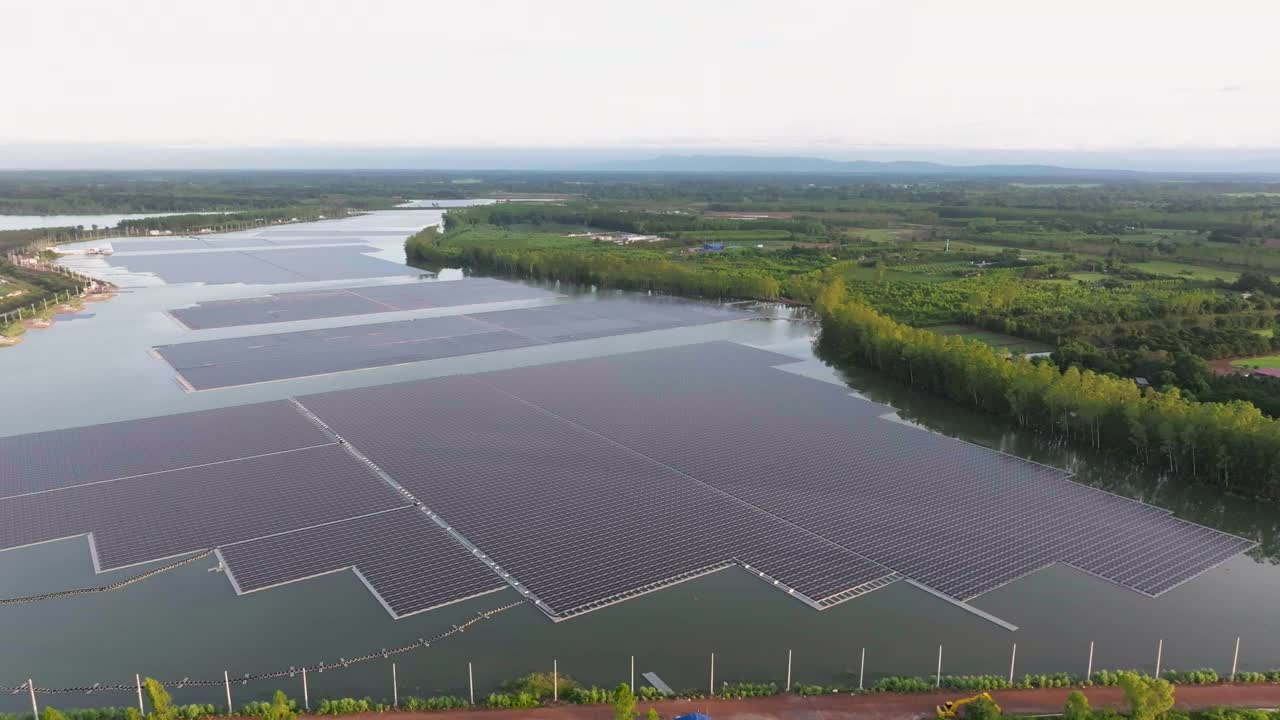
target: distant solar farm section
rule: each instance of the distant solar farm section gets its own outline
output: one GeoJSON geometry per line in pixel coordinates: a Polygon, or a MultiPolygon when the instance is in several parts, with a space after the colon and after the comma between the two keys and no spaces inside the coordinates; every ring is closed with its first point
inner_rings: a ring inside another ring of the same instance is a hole
{"type": "Polygon", "coordinates": [[[403,277],[421,274],[419,270],[376,258],[369,254],[378,251],[373,246],[337,244],[330,247],[264,247],[259,250],[221,250],[216,252],[120,253],[108,257],[109,264],[136,273],[151,273],[168,283],[193,283],[223,284],[227,283],[268,284],[384,277],[403,277]]]}
{"type": "Polygon", "coordinates": [[[538,300],[556,297],[554,293],[540,289],[489,278],[467,278],[453,281],[433,281],[285,293],[244,299],[203,302],[192,307],[172,310],[170,314],[190,329],[203,329],[315,319],[355,316],[387,312],[527,300],[538,300]]]}
{"type": "MultiPolygon", "coordinates": [[[[347,371],[555,343],[757,317],[751,313],[697,303],[605,300],[514,309],[467,315],[437,317],[175,344],[154,349],[177,371],[192,390],[204,390],[347,371]]],[[[399,298],[389,291],[380,295],[408,305],[416,299],[402,290],[399,298]]],[[[482,289],[475,297],[493,297],[488,289],[482,289]]],[[[312,294],[304,304],[323,302],[312,294]]]]}
{"type": "MultiPolygon", "coordinates": [[[[838,386],[775,369],[792,359],[731,343],[716,342],[593,359],[311,395],[284,401],[0,439],[0,550],[85,535],[99,571],[216,548],[236,592],[254,592],[340,570],[354,572],[395,617],[511,587],[558,621],[734,565],[820,610],[904,579],[958,603],[1057,562],[1145,594],[1156,596],[1251,548],[1252,542],[1175,518],[1163,510],[1074,483],[1067,473],[889,420],[886,407],[853,397],[838,386]]],[[[546,327],[546,318],[524,315],[503,325],[548,338],[590,331],[579,322],[546,327]]]]}

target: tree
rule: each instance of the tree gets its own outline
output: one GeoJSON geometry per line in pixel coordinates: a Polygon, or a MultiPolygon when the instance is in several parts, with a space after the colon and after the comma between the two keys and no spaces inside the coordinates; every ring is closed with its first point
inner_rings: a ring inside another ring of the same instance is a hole
{"type": "Polygon", "coordinates": [[[662,720],[659,714],[655,708],[651,707],[647,710],[646,720],[662,720]]]}
{"type": "Polygon", "coordinates": [[[277,690],[271,703],[262,716],[262,720],[296,720],[297,713],[293,703],[289,700],[283,691],[277,690]]]}
{"type": "Polygon", "coordinates": [[[636,716],[636,698],[629,685],[625,683],[621,683],[615,690],[613,694],[614,720],[635,720],[636,716]]]}
{"type": "Polygon", "coordinates": [[[50,706],[45,706],[40,714],[40,720],[66,720],[64,715],[61,712],[50,706]]]}
{"type": "Polygon", "coordinates": [[[1092,716],[1092,709],[1086,696],[1079,691],[1073,691],[1068,697],[1064,707],[1063,716],[1064,720],[1091,720],[1092,716]]]}
{"type": "Polygon", "coordinates": [[[1119,683],[1123,689],[1130,706],[1130,720],[1156,720],[1174,706],[1174,689],[1172,684],[1163,679],[1150,677],[1131,672],[1124,672],[1119,675],[1119,683]]]}
{"type": "Polygon", "coordinates": [[[171,696],[159,681],[149,677],[144,680],[144,689],[152,707],[152,712],[147,715],[147,720],[178,720],[178,711],[172,704],[171,696]]]}

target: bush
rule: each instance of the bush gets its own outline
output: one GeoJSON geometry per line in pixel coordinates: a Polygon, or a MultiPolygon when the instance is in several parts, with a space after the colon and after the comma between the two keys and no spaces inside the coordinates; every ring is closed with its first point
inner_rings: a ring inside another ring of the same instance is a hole
{"type": "Polygon", "coordinates": [[[1180,672],[1175,670],[1166,671],[1162,676],[1165,680],[1175,684],[1202,685],[1213,684],[1220,682],[1219,676],[1215,670],[1211,669],[1199,669],[1195,670],[1180,672]]]}
{"type": "Polygon", "coordinates": [[[349,698],[342,698],[338,699],[328,699],[322,700],[315,714],[326,715],[343,715],[369,712],[383,707],[374,703],[368,698],[357,699],[349,698]]]}
{"type": "Polygon", "coordinates": [[[411,711],[433,711],[459,709],[467,707],[469,703],[464,698],[453,696],[438,696],[429,698],[407,697],[402,701],[401,706],[405,709],[411,711]]]}
{"type": "Polygon", "coordinates": [[[486,707],[496,709],[529,709],[541,706],[541,701],[535,696],[527,692],[518,692],[516,693],[492,693],[488,695],[484,703],[486,707]]]}
{"type": "Polygon", "coordinates": [[[559,697],[564,698],[571,689],[575,688],[579,685],[568,676],[561,675],[557,678],[553,673],[530,673],[507,683],[502,686],[504,691],[513,694],[526,693],[540,700],[546,701],[556,697],[555,686],[558,685],[559,697]]]}
{"type": "Polygon", "coordinates": [[[731,683],[723,686],[719,694],[720,697],[732,699],[771,696],[780,692],[777,683],[731,683]]]}
{"type": "Polygon", "coordinates": [[[870,689],[877,692],[926,692],[934,689],[934,683],[917,677],[895,676],[891,676],[880,679],[870,689]]]}
{"type": "Polygon", "coordinates": [[[573,687],[561,695],[562,701],[573,704],[600,704],[612,701],[610,692],[604,689],[593,686],[589,688],[573,687]]]}

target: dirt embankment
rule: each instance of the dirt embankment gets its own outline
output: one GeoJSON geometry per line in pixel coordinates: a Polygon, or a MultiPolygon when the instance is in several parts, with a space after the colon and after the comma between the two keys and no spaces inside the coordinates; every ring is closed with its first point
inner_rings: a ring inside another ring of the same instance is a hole
{"type": "MultiPolygon", "coordinates": [[[[738,700],[677,700],[637,704],[642,716],[652,705],[665,719],[691,712],[702,712],[717,720],[902,720],[933,717],[937,704],[972,693],[954,692],[906,694],[825,695],[813,697],[790,695],[738,700]]],[[[1179,686],[1176,691],[1177,706],[1187,710],[1218,706],[1261,707],[1270,708],[1280,706],[1280,684],[1250,685],[1179,686]]],[[[528,718],[535,720],[598,720],[611,716],[610,707],[564,705],[530,710],[471,710],[423,713],[396,713],[397,720],[509,720],[528,718]]],[[[1027,715],[1059,713],[1072,688],[996,691],[992,694],[1005,713],[1027,715]]],[[[1125,704],[1122,689],[1116,687],[1084,689],[1093,707],[1123,708],[1125,704]]],[[[386,715],[369,714],[351,717],[355,720],[386,720],[386,715]]]]}

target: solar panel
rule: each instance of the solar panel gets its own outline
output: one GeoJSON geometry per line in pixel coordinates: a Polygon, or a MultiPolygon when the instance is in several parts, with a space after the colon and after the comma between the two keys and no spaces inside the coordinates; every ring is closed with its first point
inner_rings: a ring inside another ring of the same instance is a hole
{"type": "Polygon", "coordinates": [[[251,592],[327,573],[352,568],[397,618],[504,588],[509,585],[417,508],[409,507],[223,547],[219,549],[239,592],[251,592]]]}
{"type": "Polygon", "coordinates": [[[285,293],[253,298],[204,302],[189,308],[173,310],[169,313],[191,329],[201,329],[358,315],[395,311],[555,297],[554,293],[535,288],[487,278],[469,278],[455,281],[430,281],[329,290],[285,293]]]}
{"type": "Polygon", "coordinates": [[[106,570],[406,505],[405,498],[337,444],[327,445],[22,496],[0,500],[0,548],[16,547],[92,532],[98,569],[106,570]]]}
{"type": "Polygon", "coordinates": [[[525,347],[543,343],[567,341],[753,317],[750,313],[691,303],[610,300],[498,311],[468,316],[448,316],[159,346],[155,351],[173,366],[193,389],[202,390],[525,347]]]}
{"type": "Polygon", "coordinates": [[[111,479],[324,444],[333,441],[288,402],[280,401],[0,438],[0,498],[111,479]]]}

